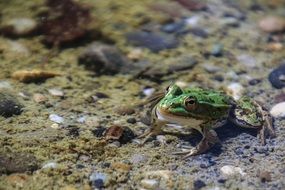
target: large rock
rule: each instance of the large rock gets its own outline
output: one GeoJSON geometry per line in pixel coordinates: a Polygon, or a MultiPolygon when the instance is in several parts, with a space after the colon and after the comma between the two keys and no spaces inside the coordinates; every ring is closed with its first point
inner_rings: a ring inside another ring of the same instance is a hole
{"type": "Polygon", "coordinates": [[[18,115],[22,113],[23,109],[23,105],[21,105],[17,99],[12,95],[8,93],[4,92],[0,92],[0,116],[6,117],[10,117],[14,115],[18,115]]]}

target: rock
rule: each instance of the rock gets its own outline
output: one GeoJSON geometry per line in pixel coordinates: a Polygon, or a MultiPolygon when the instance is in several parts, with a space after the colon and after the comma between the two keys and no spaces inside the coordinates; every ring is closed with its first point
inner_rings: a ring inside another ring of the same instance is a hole
{"type": "Polygon", "coordinates": [[[227,94],[231,96],[236,100],[240,99],[244,92],[244,88],[241,84],[237,83],[232,83],[228,85],[225,90],[227,94]]]}
{"type": "Polygon", "coordinates": [[[104,136],[106,140],[117,140],[121,143],[124,144],[129,142],[136,137],[135,136],[135,135],[131,129],[127,127],[123,127],[115,125],[109,127],[105,132],[104,136]]]}
{"type": "Polygon", "coordinates": [[[278,89],[280,89],[284,87],[285,85],[285,63],[282,63],[282,65],[275,69],[270,73],[268,78],[272,85],[274,87],[278,89]]]}
{"type": "Polygon", "coordinates": [[[271,108],[270,113],[272,116],[277,118],[281,118],[285,117],[285,102],[281,102],[275,105],[271,108]]]}
{"type": "Polygon", "coordinates": [[[285,19],[284,17],[272,16],[268,16],[264,18],[262,18],[259,22],[259,26],[263,31],[271,33],[276,32],[281,32],[285,30],[285,19]]]}
{"type": "Polygon", "coordinates": [[[107,174],[99,172],[95,172],[91,174],[89,178],[90,181],[93,187],[101,189],[102,188],[107,186],[109,182],[109,178],[107,174]]]}
{"type": "Polygon", "coordinates": [[[167,49],[172,49],[177,47],[179,43],[177,39],[173,36],[172,35],[168,35],[161,33],[157,33],[141,31],[136,31],[138,32],[133,32],[129,33],[126,35],[127,41],[131,44],[135,46],[148,48],[149,49],[153,52],[156,53],[162,50],[167,49]]]}
{"type": "Polygon", "coordinates": [[[30,82],[42,82],[49,78],[52,78],[56,76],[60,76],[61,74],[51,71],[46,71],[34,69],[35,70],[28,71],[30,70],[21,70],[17,71],[12,74],[12,78],[20,81],[23,82],[29,83],[30,82]]]}
{"type": "Polygon", "coordinates": [[[270,182],[272,179],[271,175],[269,171],[260,171],[258,177],[259,175],[259,177],[261,181],[261,182],[265,183],[266,182],[270,182]]]}
{"type": "Polygon", "coordinates": [[[226,26],[233,27],[235,28],[240,26],[239,20],[233,17],[228,17],[226,18],[225,18],[221,20],[222,24],[222,25],[226,26]]]}
{"type": "Polygon", "coordinates": [[[207,9],[207,5],[204,3],[200,1],[196,0],[174,0],[183,6],[184,7],[191,11],[198,11],[205,10],[207,9]]]}
{"type": "Polygon", "coordinates": [[[206,32],[203,28],[196,27],[194,27],[190,29],[186,32],[190,32],[192,35],[202,38],[207,38],[209,34],[208,34],[207,30],[206,32]]]}
{"type": "Polygon", "coordinates": [[[89,116],[85,118],[85,124],[90,127],[96,127],[100,125],[100,123],[101,123],[99,118],[95,116],[89,116]]]}
{"type": "Polygon", "coordinates": [[[131,50],[127,55],[128,58],[134,61],[136,61],[140,59],[141,59],[142,55],[143,57],[143,52],[141,48],[135,48],[131,50]]]}
{"type": "Polygon", "coordinates": [[[246,54],[242,54],[240,55],[239,55],[236,57],[239,62],[245,66],[251,68],[257,67],[258,65],[257,61],[253,56],[246,54]]]}
{"type": "Polygon", "coordinates": [[[64,118],[56,114],[50,114],[49,117],[50,120],[56,123],[61,124],[64,122],[64,118]]]}
{"type": "Polygon", "coordinates": [[[0,174],[22,173],[27,172],[32,172],[38,169],[38,161],[34,155],[28,153],[18,152],[1,152],[0,155],[0,174]]]}
{"type": "Polygon", "coordinates": [[[115,162],[111,164],[111,168],[112,168],[118,171],[129,172],[132,168],[132,166],[124,163],[119,162],[115,162]]]}
{"type": "Polygon", "coordinates": [[[284,47],[282,43],[278,42],[271,42],[273,43],[269,43],[267,46],[267,49],[271,51],[279,51],[283,50],[284,47]]]}
{"type": "Polygon", "coordinates": [[[202,182],[204,181],[197,179],[199,180],[195,180],[193,186],[194,186],[194,190],[198,190],[206,186],[205,182],[202,182]]]}
{"type": "Polygon", "coordinates": [[[144,163],[148,161],[148,157],[142,154],[135,154],[137,153],[133,154],[131,158],[130,157],[130,162],[134,165],[140,164],[144,163]]]}
{"type": "Polygon", "coordinates": [[[143,89],[143,94],[148,97],[150,97],[155,91],[155,89],[153,88],[148,87],[143,89]]]}
{"type": "Polygon", "coordinates": [[[173,73],[179,71],[183,71],[189,69],[191,69],[198,63],[196,59],[191,56],[187,55],[183,55],[179,57],[172,60],[171,58],[169,61],[169,62],[173,62],[172,63],[168,65],[168,73],[173,73]]]}
{"type": "Polygon", "coordinates": [[[7,117],[5,118],[10,117],[14,115],[20,115],[22,113],[23,109],[23,105],[12,95],[8,93],[4,92],[0,92],[0,116],[7,117]]]}
{"type": "Polygon", "coordinates": [[[97,137],[102,137],[104,134],[106,130],[106,128],[100,126],[98,127],[97,127],[93,130],[92,131],[93,135],[97,137]]]}
{"type": "Polygon", "coordinates": [[[38,93],[34,93],[36,94],[33,94],[33,100],[37,103],[42,103],[46,101],[47,101],[47,97],[42,94],[38,93]]]}
{"type": "Polygon", "coordinates": [[[12,85],[7,81],[0,81],[0,90],[3,89],[12,89],[12,85]]]}
{"type": "Polygon", "coordinates": [[[206,63],[202,65],[205,70],[209,73],[215,73],[221,70],[221,68],[217,66],[206,63]]]}
{"type": "Polygon", "coordinates": [[[58,123],[53,123],[50,127],[54,129],[59,129],[59,127],[60,127],[58,123]]]}
{"type": "Polygon", "coordinates": [[[8,51],[9,51],[15,55],[16,54],[18,55],[16,56],[20,56],[27,57],[31,55],[29,54],[31,54],[29,49],[23,44],[17,41],[10,40],[7,42],[8,48],[9,46],[8,51]]]}
{"type": "Polygon", "coordinates": [[[185,26],[185,22],[183,19],[182,21],[170,23],[166,24],[161,27],[161,31],[168,33],[176,33],[182,30],[185,26]]]}
{"type": "Polygon", "coordinates": [[[97,74],[115,74],[121,71],[121,69],[122,69],[128,65],[127,60],[119,51],[116,47],[109,45],[98,43],[97,42],[90,44],[80,55],[77,62],[81,65],[84,65],[85,68],[94,72],[97,74]]]}
{"type": "Polygon", "coordinates": [[[248,84],[253,86],[260,83],[262,80],[260,79],[251,79],[248,83],[248,84]]]}
{"type": "Polygon", "coordinates": [[[55,162],[50,162],[46,163],[46,164],[42,166],[42,169],[52,168],[53,169],[57,168],[58,164],[55,162]]]}
{"type": "Polygon", "coordinates": [[[37,24],[35,20],[30,18],[15,18],[13,19],[8,20],[1,26],[0,31],[0,33],[4,33],[4,35],[13,36],[22,36],[29,35],[35,31],[37,26],[37,24]]]}
{"type": "Polygon", "coordinates": [[[64,96],[64,92],[62,90],[55,88],[51,89],[48,89],[48,92],[53,96],[63,97],[64,96]]]}
{"type": "Polygon", "coordinates": [[[222,167],[221,166],[220,170],[222,174],[226,177],[230,177],[238,175],[243,176],[247,175],[245,174],[247,173],[244,173],[240,167],[236,167],[231,165],[226,165],[222,167]]]}
{"type": "Polygon", "coordinates": [[[187,26],[196,27],[198,25],[199,21],[201,18],[200,16],[194,15],[196,16],[189,17],[185,19],[185,22],[187,26]]]}
{"type": "Polygon", "coordinates": [[[215,56],[216,57],[221,57],[223,54],[223,45],[218,43],[216,44],[214,44],[211,51],[211,55],[215,56]]]}
{"type": "Polygon", "coordinates": [[[14,185],[12,186],[19,187],[24,187],[24,185],[27,181],[29,177],[29,175],[23,174],[12,174],[8,176],[7,175],[6,179],[8,182],[9,183],[14,185]]]}
{"type": "Polygon", "coordinates": [[[153,189],[153,190],[158,188],[159,184],[159,182],[155,179],[143,179],[142,181],[141,179],[141,184],[143,188],[148,189],[153,189]]]}
{"type": "Polygon", "coordinates": [[[115,110],[116,113],[120,115],[131,115],[135,113],[135,111],[132,107],[126,106],[119,106],[121,107],[117,107],[115,110]]]}
{"type": "Polygon", "coordinates": [[[137,122],[135,118],[129,118],[128,117],[127,122],[131,124],[135,124],[137,122]]]}

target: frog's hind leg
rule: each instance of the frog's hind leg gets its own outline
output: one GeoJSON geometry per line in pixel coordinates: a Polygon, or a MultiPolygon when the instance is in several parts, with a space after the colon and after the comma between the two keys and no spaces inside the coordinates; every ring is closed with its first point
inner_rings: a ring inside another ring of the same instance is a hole
{"type": "Polygon", "coordinates": [[[241,99],[237,101],[237,103],[236,107],[232,109],[230,113],[229,118],[232,122],[241,127],[250,128],[254,128],[258,130],[258,136],[261,140],[262,145],[265,145],[266,141],[265,142],[266,136],[266,132],[268,129],[270,137],[275,137],[275,130],[274,132],[272,117],[267,110],[263,107],[257,102],[247,97],[242,97],[241,99]]]}
{"type": "Polygon", "coordinates": [[[205,152],[217,143],[220,142],[220,141],[216,133],[212,128],[207,125],[201,127],[201,130],[198,130],[203,136],[202,140],[199,142],[197,146],[189,150],[190,151],[179,152],[173,153],[176,155],[182,155],[187,154],[182,158],[184,159],[188,158],[188,157],[200,154],[205,152]]]}

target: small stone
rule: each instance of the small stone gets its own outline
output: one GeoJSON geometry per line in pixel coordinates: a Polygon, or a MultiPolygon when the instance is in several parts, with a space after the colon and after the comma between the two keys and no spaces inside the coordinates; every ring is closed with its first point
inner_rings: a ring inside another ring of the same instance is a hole
{"type": "Polygon", "coordinates": [[[231,165],[226,165],[224,166],[220,169],[220,170],[222,174],[226,177],[230,177],[238,175],[243,176],[247,175],[245,174],[247,173],[244,173],[240,167],[236,167],[231,165]]]}
{"type": "Polygon", "coordinates": [[[244,92],[244,88],[241,84],[237,83],[233,83],[229,84],[226,88],[226,93],[231,96],[236,100],[240,99],[244,92]]]}
{"type": "Polygon", "coordinates": [[[153,88],[147,88],[143,89],[143,94],[148,97],[150,97],[155,91],[155,89],[153,88]]]}
{"type": "Polygon", "coordinates": [[[272,85],[274,87],[278,89],[280,89],[284,87],[285,85],[285,63],[282,63],[282,65],[273,70],[269,75],[268,78],[272,85]]]}
{"type": "Polygon", "coordinates": [[[47,97],[42,94],[38,93],[34,93],[36,94],[33,94],[33,100],[37,103],[42,103],[46,101],[47,101],[47,97]]]}
{"type": "Polygon", "coordinates": [[[24,174],[12,174],[8,176],[7,175],[6,179],[9,183],[14,185],[16,187],[23,187],[24,185],[27,181],[29,177],[28,175],[24,174]]]}
{"type": "Polygon", "coordinates": [[[187,25],[192,27],[196,27],[198,25],[200,18],[201,20],[200,16],[191,16],[193,17],[189,17],[185,19],[186,26],[187,25]]]}
{"type": "Polygon", "coordinates": [[[12,89],[12,85],[7,81],[0,81],[0,90],[3,89],[12,89]]]}
{"type": "Polygon", "coordinates": [[[149,49],[153,52],[155,52],[155,53],[165,49],[172,49],[177,47],[179,43],[177,39],[173,36],[172,35],[168,35],[161,33],[156,33],[141,31],[137,31],[139,32],[132,32],[127,34],[126,37],[128,42],[135,46],[148,48],[149,49]]]}
{"type": "Polygon", "coordinates": [[[197,179],[199,180],[195,180],[193,186],[194,186],[194,190],[199,190],[204,187],[206,186],[205,182],[202,182],[204,181],[197,179]]]}
{"type": "Polygon", "coordinates": [[[236,57],[239,62],[245,66],[250,68],[254,68],[258,66],[258,64],[256,60],[253,56],[246,54],[243,54],[239,55],[236,57]]]}
{"type": "Polygon", "coordinates": [[[46,71],[34,69],[35,70],[21,70],[17,71],[12,74],[12,78],[20,81],[23,82],[29,83],[30,82],[42,82],[49,78],[55,77],[56,76],[60,76],[61,74],[51,71],[46,71]]]}
{"type": "Polygon", "coordinates": [[[54,129],[59,129],[59,127],[60,127],[58,123],[53,123],[50,127],[54,129]]]}
{"type": "Polygon", "coordinates": [[[76,120],[78,123],[85,123],[86,121],[86,116],[83,116],[79,118],[76,120]]]}
{"type": "Polygon", "coordinates": [[[135,48],[131,50],[127,55],[128,58],[134,61],[136,61],[140,59],[143,55],[143,52],[141,48],[135,48]]]}
{"type": "Polygon", "coordinates": [[[34,155],[28,153],[18,152],[0,152],[0,174],[22,173],[26,172],[30,172],[34,171],[38,169],[38,161],[34,155]]]}
{"type": "Polygon", "coordinates": [[[1,31],[5,34],[10,35],[22,36],[31,34],[36,29],[37,25],[36,21],[30,18],[16,18],[9,20],[5,23],[3,25],[0,30],[1,31]]]}
{"type": "Polygon", "coordinates": [[[131,158],[130,157],[130,162],[134,165],[141,164],[147,162],[148,160],[147,156],[146,156],[142,154],[133,154],[131,158]]]}
{"type": "Polygon", "coordinates": [[[194,27],[188,30],[188,33],[189,31],[192,35],[202,38],[207,38],[209,35],[207,31],[206,31],[202,28],[196,27],[194,27]]]}
{"type": "Polygon", "coordinates": [[[64,122],[64,118],[56,114],[50,114],[49,117],[50,120],[58,124],[62,124],[64,122]]]}
{"type": "Polygon", "coordinates": [[[107,174],[98,172],[95,172],[91,174],[89,178],[90,181],[93,187],[101,189],[102,188],[108,185],[109,180],[109,176],[108,178],[107,174]]]}
{"type": "Polygon", "coordinates": [[[128,117],[127,122],[131,124],[135,124],[136,123],[136,119],[134,118],[129,118],[128,117]]]}
{"type": "Polygon", "coordinates": [[[20,115],[22,113],[23,109],[23,105],[21,105],[19,101],[12,95],[8,93],[0,92],[0,116],[7,117],[5,118],[10,117],[14,115],[20,115]]]}
{"type": "Polygon", "coordinates": [[[285,19],[284,17],[272,16],[267,16],[259,21],[259,26],[263,31],[271,33],[274,32],[281,32],[285,30],[285,19]]]}
{"type": "Polygon", "coordinates": [[[52,168],[53,169],[57,168],[57,165],[59,165],[55,162],[48,162],[50,163],[46,163],[46,164],[42,166],[42,169],[52,168]]]}
{"type": "Polygon", "coordinates": [[[23,44],[19,42],[10,40],[8,42],[9,47],[8,51],[10,51],[12,53],[17,54],[17,56],[21,56],[26,57],[30,56],[31,53],[30,52],[28,48],[23,44]]]}
{"type": "Polygon", "coordinates": [[[141,184],[144,188],[149,189],[157,189],[159,185],[159,182],[157,180],[153,179],[143,179],[142,181],[141,179],[141,184]]]}
{"type": "Polygon", "coordinates": [[[235,27],[235,28],[240,26],[239,20],[233,17],[228,17],[221,20],[222,24],[222,25],[231,27],[235,27]]]}
{"type": "Polygon", "coordinates": [[[270,182],[272,179],[271,175],[269,171],[260,171],[259,173],[259,177],[261,181],[261,182],[265,183],[266,182],[270,182]]]}
{"type": "Polygon", "coordinates": [[[174,62],[172,63],[168,66],[168,71],[169,73],[173,73],[178,71],[182,71],[186,70],[191,69],[198,63],[196,59],[191,56],[187,55],[183,55],[179,57],[172,60],[171,58],[170,61],[170,62],[174,62]]]}
{"type": "Polygon", "coordinates": [[[199,11],[206,10],[207,8],[207,4],[204,3],[200,1],[196,0],[174,0],[176,1],[184,7],[191,11],[199,11]]]}
{"type": "Polygon", "coordinates": [[[221,70],[221,68],[217,66],[206,63],[207,64],[204,64],[202,65],[205,70],[209,73],[215,73],[221,70]]]}
{"type": "Polygon", "coordinates": [[[279,51],[283,50],[283,46],[284,47],[282,43],[276,42],[272,42],[274,43],[270,43],[267,45],[267,49],[271,51],[279,51]]]}
{"type": "Polygon", "coordinates": [[[95,135],[97,137],[102,137],[104,134],[106,130],[106,128],[100,126],[98,127],[97,127],[93,130],[92,131],[93,135],[95,135]]]}
{"type": "Polygon", "coordinates": [[[185,26],[185,21],[183,20],[179,22],[170,23],[166,24],[161,27],[161,31],[168,33],[175,33],[181,31],[185,26]]]}
{"type": "Polygon", "coordinates": [[[100,119],[98,117],[94,116],[88,116],[90,117],[86,117],[85,122],[86,125],[90,127],[96,127],[100,125],[100,119]]]}
{"type": "Polygon", "coordinates": [[[248,82],[250,83],[248,84],[253,86],[260,83],[261,81],[261,79],[252,79],[248,82]]]}
{"type": "Polygon", "coordinates": [[[273,117],[277,118],[281,118],[285,117],[285,102],[281,102],[275,105],[271,108],[270,113],[273,117]]]}
{"type": "Polygon", "coordinates": [[[115,74],[121,71],[122,68],[127,66],[128,63],[126,58],[122,55],[116,47],[109,45],[99,43],[95,42],[97,43],[93,43],[87,47],[86,48],[80,55],[78,59],[78,63],[85,66],[85,68],[94,72],[97,74],[115,74]]]}
{"type": "Polygon", "coordinates": [[[113,125],[106,130],[104,135],[106,140],[117,140],[121,143],[124,144],[129,142],[136,137],[135,136],[135,135],[131,129],[127,127],[123,127],[115,125],[113,125]]]}
{"type": "Polygon", "coordinates": [[[62,97],[64,96],[64,92],[62,90],[55,88],[51,89],[48,90],[48,91],[51,95],[55,96],[62,97]]]}
{"type": "Polygon", "coordinates": [[[135,111],[132,107],[126,106],[123,106],[116,108],[115,111],[117,114],[122,115],[130,115],[135,113],[135,111]]]}
{"type": "Polygon", "coordinates": [[[211,55],[212,55],[216,57],[221,57],[223,54],[223,45],[218,43],[219,44],[214,44],[213,48],[212,46],[211,55]]]}

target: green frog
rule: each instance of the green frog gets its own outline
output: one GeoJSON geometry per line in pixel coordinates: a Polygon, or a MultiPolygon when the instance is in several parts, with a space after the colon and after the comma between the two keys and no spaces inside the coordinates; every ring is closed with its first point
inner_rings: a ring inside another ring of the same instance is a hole
{"type": "Polygon", "coordinates": [[[141,144],[144,144],[149,138],[157,135],[166,133],[163,129],[164,126],[174,124],[182,126],[184,128],[196,130],[202,134],[202,139],[197,146],[188,151],[177,153],[180,154],[186,154],[185,158],[205,152],[220,141],[214,129],[223,125],[229,120],[239,126],[249,128],[254,128],[258,130],[258,135],[261,140],[262,145],[265,145],[265,132],[267,129],[273,138],[275,134],[272,124],[272,118],[266,109],[249,97],[243,97],[238,100],[234,100],[232,97],[227,95],[222,92],[213,90],[208,90],[200,88],[181,88],[175,84],[168,87],[164,93],[161,93],[153,97],[150,101],[152,103],[151,114],[151,129],[138,138],[144,138],[141,144]]]}

